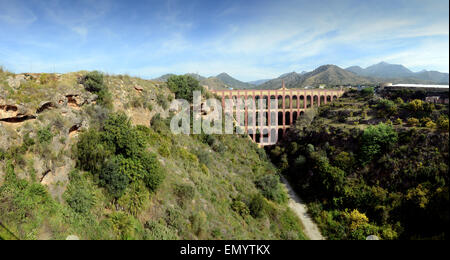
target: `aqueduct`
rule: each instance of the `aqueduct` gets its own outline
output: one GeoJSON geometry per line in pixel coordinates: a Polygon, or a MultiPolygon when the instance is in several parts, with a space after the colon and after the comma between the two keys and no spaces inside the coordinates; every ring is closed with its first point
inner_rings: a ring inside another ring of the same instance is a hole
{"type": "Polygon", "coordinates": [[[237,100],[244,100],[242,107],[237,106],[233,108],[233,115],[240,124],[256,143],[264,146],[276,143],[278,136],[284,135],[286,131],[297,119],[303,115],[308,108],[328,103],[342,96],[344,92],[342,89],[286,89],[283,81],[281,89],[273,90],[258,90],[254,89],[248,90],[210,90],[221,99],[223,111],[227,111],[226,104],[226,99],[237,100]],[[244,120],[240,120],[240,115],[244,115],[244,120]],[[250,103],[256,104],[253,106],[249,106],[250,103]]]}

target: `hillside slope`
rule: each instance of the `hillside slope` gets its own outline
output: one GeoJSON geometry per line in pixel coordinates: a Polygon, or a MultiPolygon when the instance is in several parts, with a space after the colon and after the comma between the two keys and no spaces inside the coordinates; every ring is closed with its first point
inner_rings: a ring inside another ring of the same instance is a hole
{"type": "Polygon", "coordinates": [[[399,92],[397,96],[391,96],[391,100],[351,91],[339,100],[316,110],[310,110],[296,122],[296,126],[278,146],[268,149],[273,161],[282,171],[308,206],[309,211],[327,239],[352,239],[363,240],[369,236],[374,235],[381,239],[448,239],[449,209],[449,179],[448,170],[449,148],[449,136],[448,105],[431,104],[411,99],[399,92]]]}
{"type": "Polygon", "coordinates": [[[169,118],[168,105],[173,96],[164,83],[123,76],[104,76],[105,93],[94,94],[88,91],[82,80],[88,72],[81,72],[58,75],[43,74],[21,75],[0,71],[0,225],[0,239],[64,239],[71,234],[83,239],[304,239],[299,220],[287,205],[287,196],[276,176],[276,170],[266,157],[264,152],[243,136],[173,135],[169,129],[169,118]],[[115,160],[131,163],[134,167],[123,166],[127,175],[140,168],[140,163],[120,150],[111,150],[109,143],[89,142],[97,138],[110,138],[104,140],[117,140],[115,146],[119,147],[135,142],[135,137],[121,144],[117,138],[125,138],[136,131],[142,152],[148,156],[154,156],[165,177],[157,188],[147,189],[139,179],[132,180],[119,196],[111,191],[121,186],[113,186],[104,175],[116,171],[100,170],[100,175],[84,169],[89,166],[94,168],[115,166],[115,160]],[[97,155],[88,157],[87,165],[82,163],[80,140],[86,145],[93,145],[97,148],[85,150],[97,155]],[[130,117],[132,126],[121,125],[111,130],[121,112],[130,117]]]}

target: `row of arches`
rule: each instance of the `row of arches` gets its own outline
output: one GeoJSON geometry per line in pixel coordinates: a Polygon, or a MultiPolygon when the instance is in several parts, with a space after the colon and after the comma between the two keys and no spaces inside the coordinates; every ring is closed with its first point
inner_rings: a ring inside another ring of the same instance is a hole
{"type": "MultiPolygon", "coordinates": [[[[337,95],[291,95],[286,95],[284,96],[280,95],[276,96],[272,95],[269,101],[268,96],[263,96],[255,95],[253,99],[253,95],[241,96],[237,96],[235,95],[230,97],[228,96],[222,96],[224,104],[226,98],[232,98],[235,105],[239,97],[244,101],[250,101],[254,100],[254,106],[258,109],[266,109],[270,107],[272,109],[278,108],[279,109],[293,109],[310,108],[313,106],[318,106],[331,102],[336,99],[337,99],[337,95]]],[[[248,102],[246,107],[251,107],[248,102]]]]}
{"type": "Polygon", "coordinates": [[[235,112],[234,117],[238,123],[242,126],[246,126],[250,127],[257,126],[286,126],[294,124],[298,118],[304,115],[304,111],[294,110],[296,111],[277,111],[265,112],[245,113],[247,114],[242,113],[239,115],[235,112]]]}

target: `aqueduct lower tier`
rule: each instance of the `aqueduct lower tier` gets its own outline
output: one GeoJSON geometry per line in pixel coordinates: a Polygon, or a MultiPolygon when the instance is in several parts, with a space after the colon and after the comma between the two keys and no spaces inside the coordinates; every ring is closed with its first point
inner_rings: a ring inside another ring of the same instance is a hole
{"type": "Polygon", "coordinates": [[[283,88],[274,90],[210,90],[220,98],[221,98],[223,111],[226,111],[226,99],[237,100],[252,101],[257,107],[248,106],[246,101],[243,110],[234,107],[234,111],[239,122],[239,114],[236,110],[240,110],[245,117],[241,126],[245,127],[245,132],[250,135],[253,141],[261,145],[270,145],[275,143],[297,119],[303,115],[306,109],[331,102],[342,96],[344,92],[342,89],[290,89],[283,88]],[[261,117],[267,120],[258,120],[261,117]],[[256,120],[251,120],[252,115],[256,120]],[[264,115],[259,114],[264,112],[264,115]]]}

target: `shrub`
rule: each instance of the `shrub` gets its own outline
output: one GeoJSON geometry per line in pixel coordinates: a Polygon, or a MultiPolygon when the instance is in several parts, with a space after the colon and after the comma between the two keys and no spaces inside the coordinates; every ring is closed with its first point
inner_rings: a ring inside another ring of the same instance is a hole
{"type": "Polygon", "coordinates": [[[119,163],[116,158],[112,158],[114,159],[108,161],[101,171],[99,176],[100,180],[100,185],[104,186],[111,195],[115,198],[119,198],[122,196],[130,181],[127,175],[121,171],[119,163]]]}
{"type": "Polygon", "coordinates": [[[397,118],[395,121],[395,124],[398,125],[402,125],[403,123],[402,119],[401,118],[397,118]]]}
{"type": "Polygon", "coordinates": [[[50,129],[50,126],[47,127],[39,130],[38,130],[37,134],[38,142],[41,144],[49,144],[53,137],[53,135],[50,129]]]}
{"type": "Polygon", "coordinates": [[[342,151],[334,158],[335,165],[341,169],[347,171],[353,168],[354,162],[355,164],[355,158],[354,160],[353,154],[342,151]]]}
{"type": "Polygon", "coordinates": [[[146,234],[145,240],[174,240],[178,238],[175,231],[172,229],[160,223],[154,221],[150,221],[145,224],[146,234]]]}
{"type": "Polygon", "coordinates": [[[163,181],[165,177],[165,172],[161,166],[155,154],[143,151],[144,152],[139,153],[138,157],[145,171],[144,175],[143,180],[147,188],[152,192],[156,191],[163,181]]]}
{"type": "Polygon", "coordinates": [[[253,218],[258,218],[263,216],[265,212],[268,207],[267,203],[264,198],[260,193],[256,193],[258,194],[253,195],[249,203],[248,207],[250,211],[251,216],[255,217],[253,218]]]}
{"type": "Polygon", "coordinates": [[[161,94],[158,94],[156,98],[157,100],[158,105],[159,105],[165,110],[169,107],[169,103],[167,97],[164,95],[160,93],[161,94]]]}
{"type": "Polygon", "coordinates": [[[176,184],[174,188],[174,192],[178,199],[179,204],[183,207],[187,204],[186,203],[193,200],[195,193],[195,189],[192,185],[184,184],[176,184]]]}
{"type": "Polygon", "coordinates": [[[448,117],[442,116],[440,116],[437,122],[438,127],[443,130],[448,131],[449,131],[449,121],[448,117]]]}
{"type": "Polygon", "coordinates": [[[236,199],[232,202],[231,206],[232,210],[239,214],[241,216],[245,218],[246,216],[250,215],[250,211],[247,205],[243,202],[240,200],[236,199]]]}
{"type": "Polygon", "coordinates": [[[146,141],[142,136],[137,133],[136,129],[132,127],[130,121],[126,115],[122,113],[117,113],[111,115],[105,122],[102,129],[103,130],[101,135],[102,139],[115,154],[121,154],[125,156],[130,157],[134,155],[138,151],[145,147],[146,141]]]}
{"type": "Polygon", "coordinates": [[[187,75],[182,75],[178,76],[174,75],[174,76],[169,77],[167,81],[167,84],[169,88],[175,95],[177,99],[184,99],[188,101],[188,102],[192,102],[193,100],[193,91],[202,91],[203,89],[199,84],[198,80],[197,80],[191,76],[187,75]]]}
{"type": "Polygon", "coordinates": [[[393,101],[385,99],[381,99],[378,103],[377,105],[378,113],[381,116],[391,116],[396,114],[397,112],[397,106],[393,101]]]}
{"type": "Polygon", "coordinates": [[[416,99],[408,103],[408,109],[414,112],[422,111],[424,108],[424,102],[422,100],[416,99]]]}
{"type": "Polygon", "coordinates": [[[390,150],[398,141],[398,136],[397,132],[392,128],[394,127],[381,123],[376,126],[370,126],[364,130],[361,139],[361,161],[364,163],[370,161],[375,157],[379,155],[383,152],[390,150]]]}
{"type": "Polygon", "coordinates": [[[365,97],[373,96],[374,94],[374,88],[370,87],[368,87],[361,90],[361,95],[365,97]]]}
{"type": "Polygon", "coordinates": [[[122,206],[125,210],[131,214],[131,215],[136,216],[141,212],[145,204],[149,197],[149,193],[145,186],[142,182],[136,182],[130,185],[129,185],[124,195],[118,200],[118,204],[122,206]]]}
{"type": "Polygon", "coordinates": [[[70,182],[63,196],[66,202],[75,212],[83,214],[88,213],[94,205],[94,197],[86,181],[80,173],[76,171],[72,171],[69,175],[70,182]]]}
{"type": "Polygon", "coordinates": [[[0,161],[3,161],[6,157],[6,153],[1,147],[0,149],[0,161]]]}
{"type": "Polygon", "coordinates": [[[287,196],[283,189],[282,188],[278,176],[273,174],[269,174],[271,175],[265,175],[261,177],[257,180],[255,182],[256,187],[261,191],[262,195],[268,199],[272,200],[279,203],[286,202],[287,200],[287,196]]]}
{"type": "Polygon", "coordinates": [[[421,123],[420,122],[417,118],[411,117],[413,118],[408,118],[407,121],[408,125],[413,126],[417,126],[421,123]]]}
{"type": "Polygon", "coordinates": [[[98,93],[106,88],[104,87],[103,82],[103,74],[97,71],[93,71],[88,73],[83,77],[82,82],[86,90],[91,92],[98,93]]]}
{"type": "Polygon", "coordinates": [[[395,101],[396,104],[403,105],[404,103],[403,99],[399,97],[397,97],[395,101]]]}
{"type": "Polygon", "coordinates": [[[101,169],[106,161],[113,153],[108,147],[107,145],[103,143],[101,137],[101,133],[92,128],[87,131],[81,134],[78,142],[75,149],[75,153],[77,157],[77,167],[82,170],[89,171],[94,174],[99,174],[101,169]]]}

